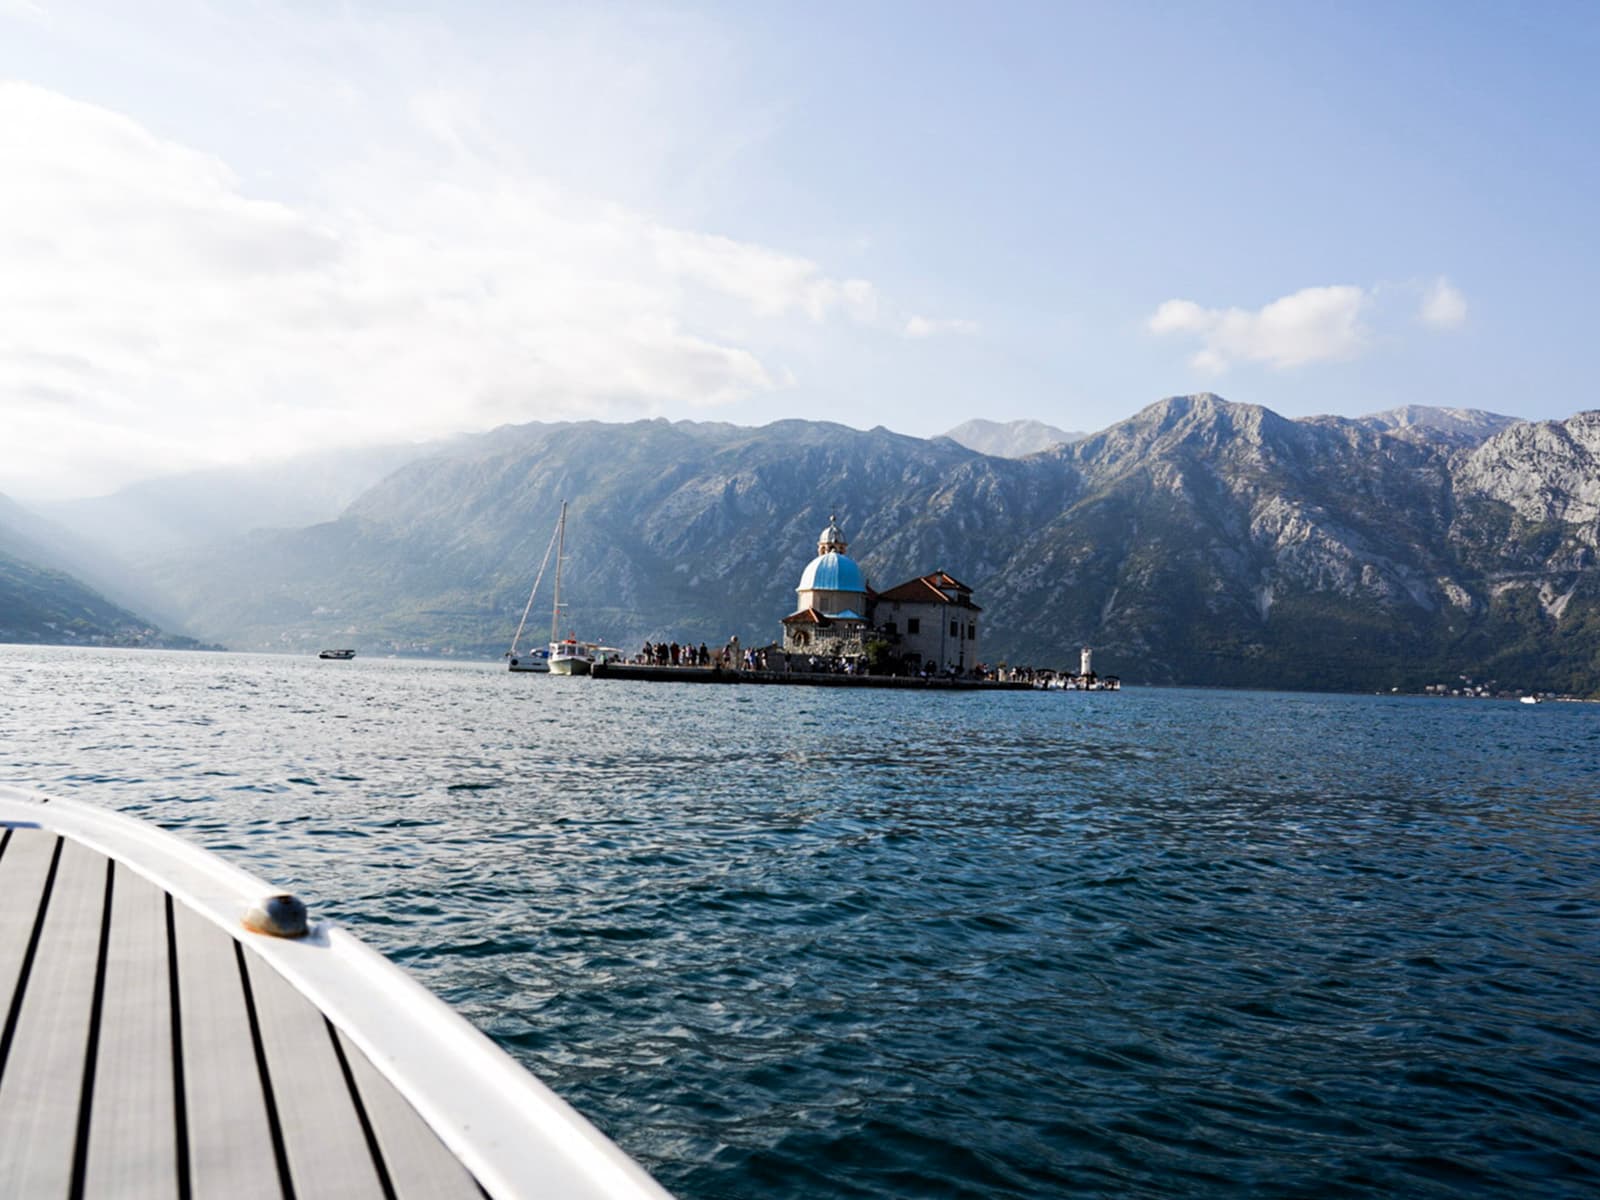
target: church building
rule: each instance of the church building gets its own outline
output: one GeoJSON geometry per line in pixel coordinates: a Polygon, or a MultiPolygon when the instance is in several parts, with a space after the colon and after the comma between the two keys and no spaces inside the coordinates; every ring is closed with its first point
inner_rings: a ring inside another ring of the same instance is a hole
{"type": "Polygon", "coordinates": [[[964,673],[979,665],[979,606],[973,603],[970,588],[942,570],[910,580],[880,593],[873,591],[859,565],[847,555],[847,544],[835,518],[831,520],[818,541],[817,554],[806,566],[797,589],[797,610],[783,619],[783,648],[787,653],[844,658],[864,658],[869,640],[882,640],[908,669],[964,673]]]}
{"type": "Polygon", "coordinates": [[[798,610],[783,619],[784,630],[783,649],[788,652],[850,658],[865,654],[865,634],[868,629],[869,591],[864,573],[856,562],[845,553],[847,545],[836,521],[832,519],[820,536],[816,556],[806,566],[797,589],[798,610]]]}

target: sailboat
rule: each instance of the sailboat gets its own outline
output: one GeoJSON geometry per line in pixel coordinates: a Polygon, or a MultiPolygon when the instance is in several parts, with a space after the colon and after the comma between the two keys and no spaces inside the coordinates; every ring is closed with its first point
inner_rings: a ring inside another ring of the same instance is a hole
{"type": "Polygon", "coordinates": [[[593,659],[593,646],[579,642],[570,634],[564,641],[559,639],[559,628],[562,610],[561,597],[562,566],[564,559],[564,539],[567,505],[563,500],[556,532],[555,584],[548,658],[550,673],[558,675],[588,675],[593,659]]]}
{"type": "Polygon", "coordinates": [[[560,639],[559,630],[562,612],[561,587],[567,503],[563,500],[558,521],[507,654],[510,670],[540,672],[562,675],[586,675],[595,661],[621,660],[622,651],[590,642],[580,642],[571,634],[564,640],[560,639]],[[555,577],[550,639],[547,647],[519,654],[518,647],[540,584],[553,553],[555,558],[555,577]]]}
{"type": "Polygon", "coordinates": [[[509,649],[506,654],[510,671],[517,672],[549,673],[550,669],[550,650],[546,647],[531,648],[524,652],[519,652],[518,647],[541,582],[553,552],[558,554],[555,608],[552,619],[552,638],[554,638],[560,610],[559,588],[560,562],[559,548],[564,538],[566,504],[563,500],[560,518],[548,545],[509,649]]]}

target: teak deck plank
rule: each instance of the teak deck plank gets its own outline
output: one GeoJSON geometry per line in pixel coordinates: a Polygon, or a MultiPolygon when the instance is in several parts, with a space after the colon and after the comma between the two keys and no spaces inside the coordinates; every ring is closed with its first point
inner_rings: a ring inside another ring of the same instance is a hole
{"type": "Polygon", "coordinates": [[[327,1197],[331,1200],[384,1200],[384,1191],[324,1015],[253,952],[245,952],[263,1048],[271,1070],[273,1088],[296,1197],[301,1200],[327,1197]]]}
{"type": "Polygon", "coordinates": [[[399,1200],[413,1197],[417,1200],[450,1200],[455,1197],[481,1200],[482,1192],[473,1177],[411,1106],[342,1032],[338,1033],[339,1042],[354,1078],[399,1200]]]}
{"type": "Polygon", "coordinates": [[[0,990],[0,1023],[6,1019],[38,912],[41,896],[58,839],[57,835],[45,831],[16,828],[9,831],[4,852],[0,854],[0,990]]]}
{"type": "Polygon", "coordinates": [[[282,1191],[233,938],[180,903],[174,913],[177,950],[191,1186],[194,1197],[223,1197],[229,1200],[281,1197],[282,1191]]]}
{"type": "MultiPolygon", "coordinates": [[[[0,1129],[4,1130],[4,1147],[0,1157],[0,1197],[66,1196],[71,1185],[106,894],[108,859],[68,839],[63,845],[36,953],[29,973],[0,1086],[0,1129]]],[[[15,847],[17,830],[5,856],[15,847]]]]}
{"type": "Polygon", "coordinates": [[[104,993],[86,1165],[86,1194],[132,1200],[175,1197],[178,1162],[177,1117],[175,1106],[171,1007],[165,892],[120,864],[115,869],[110,934],[107,947],[104,993]]]}

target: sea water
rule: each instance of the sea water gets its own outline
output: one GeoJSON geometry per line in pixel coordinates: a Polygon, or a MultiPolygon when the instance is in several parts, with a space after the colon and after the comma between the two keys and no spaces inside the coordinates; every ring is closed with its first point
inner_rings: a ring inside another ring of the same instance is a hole
{"type": "Polygon", "coordinates": [[[1600,1182],[1600,705],[1131,689],[1118,694],[934,694],[638,683],[511,674],[495,664],[0,647],[0,779],[141,814],[295,892],[415,973],[684,1197],[1594,1196],[1600,1182]]]}

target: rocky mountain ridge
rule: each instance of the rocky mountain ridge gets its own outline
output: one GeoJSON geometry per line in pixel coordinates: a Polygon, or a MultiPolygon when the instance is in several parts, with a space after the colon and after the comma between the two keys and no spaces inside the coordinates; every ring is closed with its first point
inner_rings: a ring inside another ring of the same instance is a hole
{"type": "MultiPolygon", "coordinates": [[[[1466,410],[1403,410],[1361,418],[1286,419],[1266,409],[1201,395],[1166,399],[1095,435],[1014,459],[981,454],[954,442],[793,420],[755,429],[715,423],[556,424],[509,427],[435,447],[386,474],[333,519],[301,529],[253,530],[158,559],[144,584],[187,630],[243,648],[306,650],[334,642],[407,652],[496,655],[515,623],[561,498],[573,503],[567,593],[577,631],[628,645],[645,637],[766,640],[792,605],[794,583],[829,515],[837,512],[872,583],[880,588],[932,569],[947,570],[976,587],[985,615],[984,657],[1049,664],[1069,661],[1077,644],[1096,645],[1098,662],[1132,680],[1318,687],[1417,686],[1462,674],[1560,690],[1600,691],[1600,623],[1594,571],[1600,509],[1600,412],[1532,423],[1466,410]]],[[[37,522],[16,534],[0,548],[23,566],[49,553],[49,525],[37,522]]]]}
{"type": "Polygon", "coordinates": [[[952,442],[793,420],[759,428],[668,422],[510,426],[407,464],[365,493],[336,520],[300,530],[260,532],[164,564],[159,574],[192,630],[241,646],[304,649],[328,642],[490,656],[504,650],[562,498],[571,501],[570,620],[579,633],[630,646],[646,637],[763,640],[774,636],[818,531],[835,511],[875,587],[940,568],[973,585],[985,610],[985,658],[1061,663],[1082,643],[1097,647],[1097,661],[1131,680],[1320,687],[1414,686],[1459,674],[1516,676],[1515,685],[1600,692],[1600,602],[1594,578],[1597,413],[1543,424],[1453,416],[1440,429],[1417,417],[1289,420],[1267,409],[1201,395],[1166,399],[1096,435],[1014,460],[981,454],[952,442]]]}

